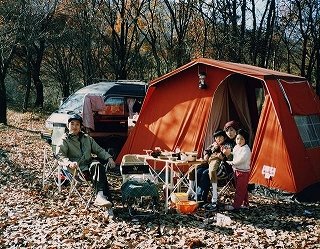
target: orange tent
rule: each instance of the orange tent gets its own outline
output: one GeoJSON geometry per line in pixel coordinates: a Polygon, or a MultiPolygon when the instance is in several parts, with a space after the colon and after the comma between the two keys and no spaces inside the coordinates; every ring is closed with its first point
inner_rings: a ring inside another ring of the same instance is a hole
{"type": "Polygon", "coordinates": [[[212,135],[215,130],[223,127],[228,120],[238,120],[251,136],[250,145],[252,149],[251,173],[250,182],[268,187],[293,193],[297,193],[312,184],[320,181],[320,100],[305,78],[249,65],[199,58],[151,82],[136,125],[127,140],[118,157],[117,162],[126,154],[137,153],[141,154],[146,149],[153,149],[157,146],[164,150],[174,151],[179,146],[182,151],[198,151],[200,157],[204,148],[212,142],[212,135]],[[200,89],[199,82],[199,74],[206,74],[205,81],[206,87],[200,89]]]}

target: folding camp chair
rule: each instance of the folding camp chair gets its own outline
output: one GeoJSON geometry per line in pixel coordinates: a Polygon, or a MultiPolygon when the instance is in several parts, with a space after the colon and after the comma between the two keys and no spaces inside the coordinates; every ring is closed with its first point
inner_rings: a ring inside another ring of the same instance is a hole
{"type": "Polygon", "coordinates": [[[56,155],[48,153],[47,149],[44,149],[43,161],[42,180],[42,188],[45,189],[49,189],[48,185],[52,183],[53,183],[57,186],[58,190],[58,192],[61,192],[61,186],[65,185],[68,183],[66,177],[62,174],[60,166],[57,160],[56,155]]]}
{"type": "Polygon", "coordinates": [[[159,200],[159,194],[157,186],[155,183],[155,177],[151,174],[150,167],[147,163],[142,160],[138,159],[135,155],[125,155],[122,160],[120,167],[120,169],[123,180],[121,188],[122,196],[122,202],[124,207],[127,206],[129,211],[130,216],[144,216],[155,215],[159,200]]]}
{"type": "Polygon", "coordinates": [[[65,131],[65,127],[54,127],[53,129],[51,143],[51,154],[47,148],[44,149],[43,169],[42,176],[42,186],[45,191],[50,189],[54,191],[54,193],[57,189],[60,194],[62,190],[62,186],[70,186],[68,196],[65,201],[65,205],[69,204],[72,196],[75,195],[80,198],[86,209],[88,207],[93,197],[93,189],[91,184],[87,180],[82,171],[78,168],[71,170],[65,165],[59,163],[56,153],[56,147],[61,138],[65,131]],[[56,188],[50,188],[46,185],[52,184],[52,183],[58,187],[56,188]]]}
{"type": "Polygon", "coordinates": [[[92,185],[90,181],[86,179],[86,177],[80,169],[78,166],[75,170],[71,170],[65,166],[62,166],[62,170],[61,168],[62,173],[70,183],[70,187],[68,196],[65,202],[65,205],[68,205],[70,202],[70,198],[74,195],[80,198],[85,207],[85,209],[87,209],[94,196],[94,191],[92,185]]]}
{"type": "Polygon", "coordinates": [[[224,180],[224,184],[223,185],[218,193],[218,197],[222,196],[228,189],[234,186],[234,177],[233,173],[231,174],[225,179],[222,180],[224,180]]]}
{"type": "Polygon", "coordinates": [[[68,183],[67,179],[63,174],[61,170],[61,166],[58,162],[56,155],[56,147],[58,143],[65,131],[65,127],[54,127],[52,133],[51,140],[47,142],[49,143],[51,147],[50,149],[46,148],[44,149],[43,156],[42,182],[42,187],[43,189],[47,189],[47,185],[51,184],[53,182],[58,188],[58,192],[61,192],[61,187],[62,185],[66,185],[68,183]]]}
{"type": "Polygon", "coordinates": [[[218,177],[218,186],[222,187],[218,193],[218,197],[223,195],[226,191],[234,185],[234,173],[232,167],[226,163],[222,161],[218,169],[217,175],[218,177]]]}

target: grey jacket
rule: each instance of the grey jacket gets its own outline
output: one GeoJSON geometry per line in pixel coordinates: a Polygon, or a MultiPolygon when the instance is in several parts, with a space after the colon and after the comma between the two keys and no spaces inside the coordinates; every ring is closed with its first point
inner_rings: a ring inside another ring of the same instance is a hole
{"type": "Polygon", "coordinates": [[[67,134],[63,135],[61,142],[57,146],[57,155],[59,162],[66,166],[73,162],[77,162],[80,167],[81,171],[88,170],[91,163],[93,159],[93,154],[99,158],[107,161],[112,156],[96,143],[94,139],[87,134],[81,132],[79,135],[67,134]]]}

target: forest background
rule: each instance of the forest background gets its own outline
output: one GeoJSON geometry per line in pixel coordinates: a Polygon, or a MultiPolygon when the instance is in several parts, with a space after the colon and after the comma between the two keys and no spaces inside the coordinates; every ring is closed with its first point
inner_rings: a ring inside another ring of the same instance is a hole
{"type": "Polygon", "coordinates": [[[57,107],[60,101],[82,86],[89,85],[104,80],[139,79],[147,82],[189,62],[193,59],[203,57],[259,66],[306,77],[320,96],[320,0],[113,0],[0,0],[0,123],[7,124],[7,107],[13,105],[25,111],[29,108],[39,108],[45,110],[51,110],[57,107]]]}

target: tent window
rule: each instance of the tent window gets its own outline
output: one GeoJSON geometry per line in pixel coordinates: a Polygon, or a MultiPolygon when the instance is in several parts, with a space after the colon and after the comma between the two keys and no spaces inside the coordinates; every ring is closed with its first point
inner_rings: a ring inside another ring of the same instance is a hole
{"type": "Polygon", "coordinates": [[[320,116],[318,115],[311,115],[307,116],[294,116],[295,121],[299,131],[301,137],[305,147],[308,148],[320,147],[320,116]]]}

